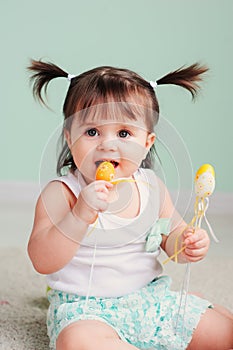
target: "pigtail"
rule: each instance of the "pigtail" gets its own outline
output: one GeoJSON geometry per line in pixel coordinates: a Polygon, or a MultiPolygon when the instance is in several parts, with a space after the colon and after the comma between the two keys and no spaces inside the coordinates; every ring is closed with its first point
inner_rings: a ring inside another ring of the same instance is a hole
{"type": "Polygon", "coordinates": [[[30,81],[33,82],[33,94],[34,98],[38,100],[40,102],[45,105],[45,102],[43,97],[42,96],[42,91],[46,97],[47,92],[47,88],[50,81],[55,78],[62,77],[68,77],[68,73],[63,70],[54,64],[49,62],[42,62],[41,60],[37,61],[35,60],[31,60],[31,64],[28,68],[29,71],[36,72],[31,76],[30,81]]]}
{"type": "Polygon", "coordinates": [[[157,85],[173,84],[176,85],[180,86],[188,90],[191,94],[193,99],[195,98],[200,87],[199,88],[198,82],[202,81],[202,75],[208,71],[208,67],[200,65],[199,63],[195,63],[187,67],[183,66],[178,69],[175,71],[171,72],[163,77],[157,80],[157,85]]]}

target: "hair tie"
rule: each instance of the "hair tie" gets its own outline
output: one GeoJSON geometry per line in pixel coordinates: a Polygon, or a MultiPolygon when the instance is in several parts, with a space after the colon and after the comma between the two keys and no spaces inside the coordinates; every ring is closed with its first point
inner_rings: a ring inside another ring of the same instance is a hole
{"type": "Polygon", "coordinates": [[[69,74],[68,73],[67,78],[70,82],[72,79],[73,77],[74,79],[75,75],[69,74]]]}
{"type": "Polygon", "coordinates": [[[157,86],[158,85],[156,81],[151,81],[149,82],[151,86],[151,87],[155,89],[157,86]]]}

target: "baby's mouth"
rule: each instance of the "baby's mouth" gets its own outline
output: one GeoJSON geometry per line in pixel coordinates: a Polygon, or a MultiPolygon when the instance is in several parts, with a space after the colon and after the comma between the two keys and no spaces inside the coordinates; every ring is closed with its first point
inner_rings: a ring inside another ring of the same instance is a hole
{"type": "Polygon", "coordinates": [[[99,160],[95,162],[96,167],[98,167],[101,163],[105,162],[109,162],[113,165],[115,169],[118,167],[119,164],[120,163],[114,160],[101,159],[103,160],[99,160]]]}

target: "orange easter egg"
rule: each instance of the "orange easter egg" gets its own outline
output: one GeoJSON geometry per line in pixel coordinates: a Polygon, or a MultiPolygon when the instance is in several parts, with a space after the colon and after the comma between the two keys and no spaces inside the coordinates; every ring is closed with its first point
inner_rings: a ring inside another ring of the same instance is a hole
{"type": "Polygon", "coordinates": [[[103,161],[97,168],[96,173],[96,180],[102,180],[109,181],[113,180],[113,179],[115,175],[115,171],[114,167],[112,163],[107,161],[103,161]]]}

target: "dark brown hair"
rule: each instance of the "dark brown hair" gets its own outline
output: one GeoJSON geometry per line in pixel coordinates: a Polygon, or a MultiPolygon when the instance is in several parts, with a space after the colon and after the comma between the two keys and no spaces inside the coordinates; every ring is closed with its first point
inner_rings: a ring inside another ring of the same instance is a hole
{"type": "MultiPolygon", "coordinates": [[[[84,119],[90,109],[101,104],[111,105],[111,102],[123,109],[129,119],[137,119],[139,114],[142,116],[141,107],[144,111],[143,116],[150,132],[152,132],[154,127],[158,121],[159,111],[159,104],[154,90],[150,83],[134,72],[127,69],[123,69],[107,66],[92,69],[72,78],[66,96],[63,107],[63,112],[65,120],[64,127],[69,130],[75,114],[79,113],[79,117],[84,119]],[[119,104],[114,103],[119,102],[119,104]]],[[[42,92],[46,97],[48,84],[52,79],[62,77],[68,78],[68,73],[52,63],[32,60],[28,69],[35,73],[30,77],[33,82],[33,94],[41,103],[46,105],[42,92]]],[[[190,66],[180,68],[172,72],[157,80],[157,85],[171,84],[181,86],[189,91],[194,99],[198,91],[199,87],[198,82],[202,81],[202,76],[209,68],[196,63],[190,66]]],[[[57,172],[60,176],[64,167],[76,169],[73,158],[63,135],[62,136],[62,149],[59,156],[57,166],[57,172]]],[[[155,147],[153,146],[141,166],[144,167],[152,167],[154,157],[156,153],[155,147]]]]}

